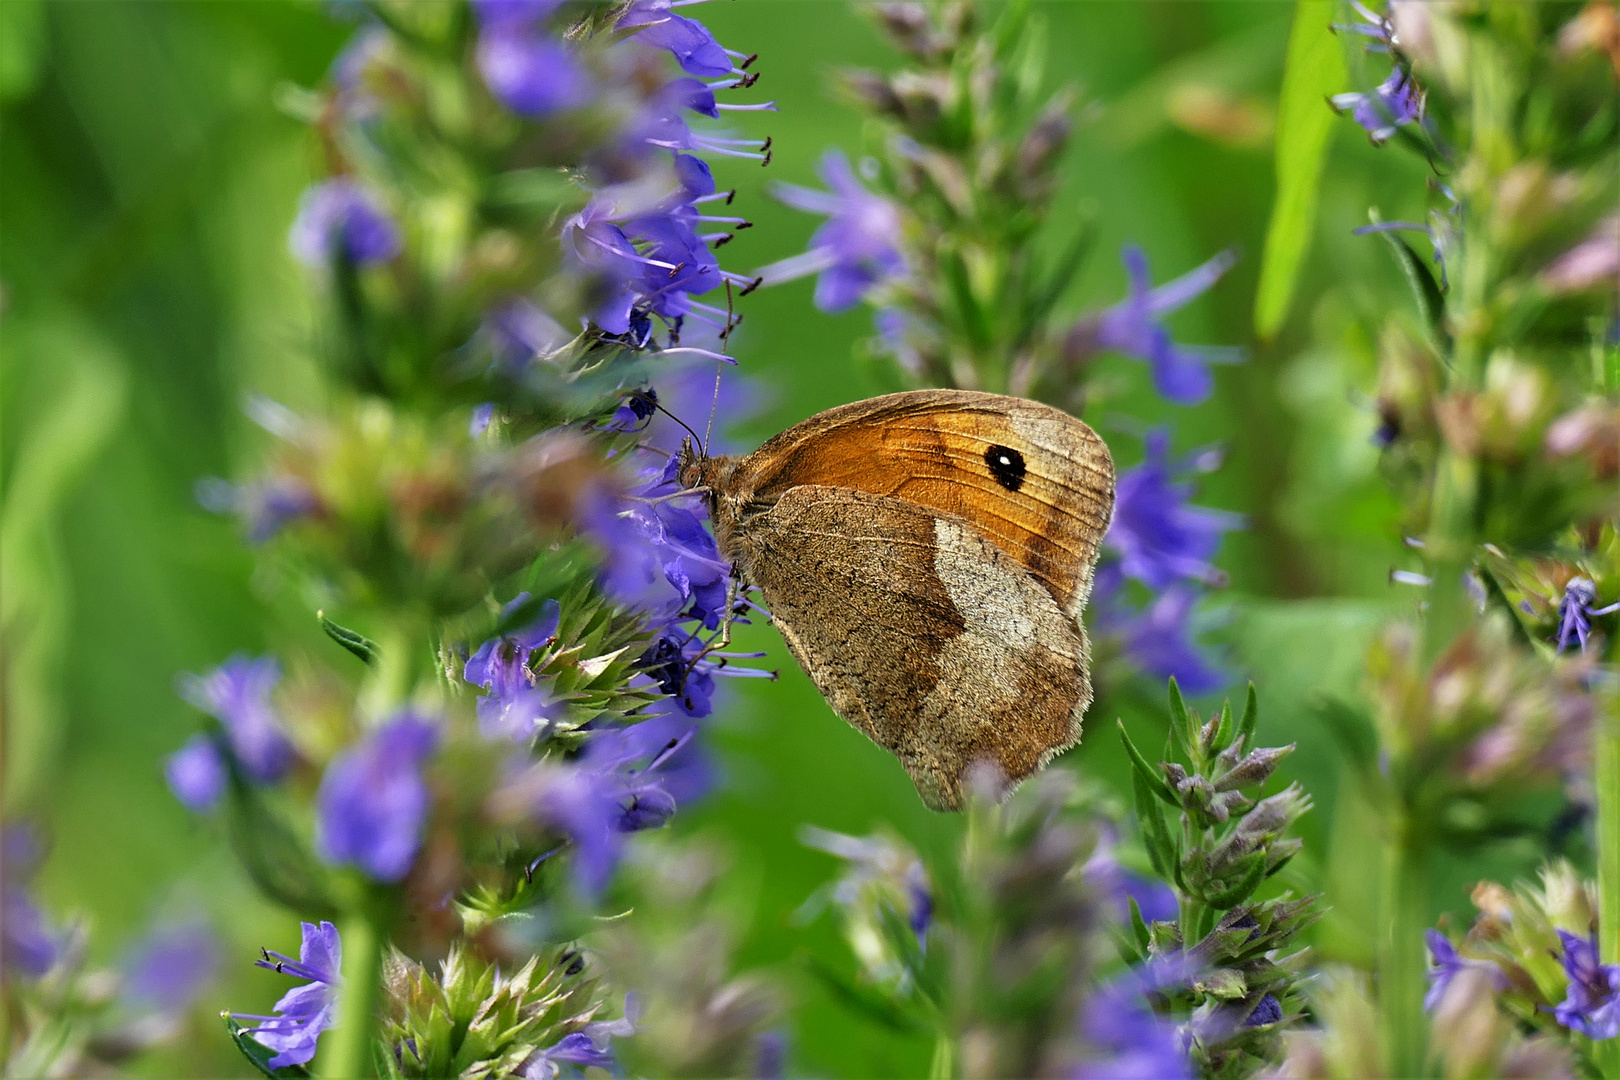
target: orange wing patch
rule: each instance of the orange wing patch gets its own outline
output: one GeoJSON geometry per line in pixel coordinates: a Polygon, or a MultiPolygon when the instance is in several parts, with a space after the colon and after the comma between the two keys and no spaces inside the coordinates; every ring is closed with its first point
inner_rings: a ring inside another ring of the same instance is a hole
{"type": "Polygon", "coordinates": [[[1089,592],[1091,573],[1114,506],[1114,471],[1108,449],[1087,425],[1056,409],[1026,400],[976,392],[932,390],[889,395],[828,411],[778,435],[741,463],[735,481],[759,503],[771,504],[792,487],[811,484],[887,495],[961,518],[1039,579],[1063,609],[1076,617],[1089,592]]]}

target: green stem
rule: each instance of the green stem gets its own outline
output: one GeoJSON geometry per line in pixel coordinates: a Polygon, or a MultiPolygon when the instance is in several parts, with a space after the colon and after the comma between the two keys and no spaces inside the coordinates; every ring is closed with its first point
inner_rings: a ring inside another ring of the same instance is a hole
{"type": "MultiPolygon", "coordinates": [[[[1597,876],[1599,892],[1599,945],[1602,962],[1613,964],[1620,963],[1620,697],[1609,695],[1602,699],[1594,727],[1595,782],[1597,809],[1597,876]]],[[[1596,1055],[1601,1075],[1607,1080],[1620,1080],[1620,1037],[1596,1043],[1596,1055]]]]}
{"type": "Polygon", "coordinates": [[[1427,1034],[1423,1005],[1426,987],[1425,931],[1428,927],[1429,895],[1429,854],[1404,807],[1399,820],[1388,823],[1385,844],[1379,968],[1379,1006],[1389,1076],[1406,1078],[1424,1076],[1427,1034]]]}
{"type": "Polygon", "coordinates": [[[364,910],[347,918],[341,928],[343,954],[342,981],[336,1004],[336,1022],[317,1061],[316,1075],[324,1080],[362,1080],[373,1075],[373,1048],[378,1007],[380,1001],[381,961],[387,934],[375,904],[367,904],[364,910]]]}
{"type": "Polygon", "coordinates": [[[934,1051],[929,1070],[929,1080],[953,1080],[956,1074],[955,1065],[955,1048],[953,1036],[948,1031],[942,1030],[936,1035],[934,1051]]]}

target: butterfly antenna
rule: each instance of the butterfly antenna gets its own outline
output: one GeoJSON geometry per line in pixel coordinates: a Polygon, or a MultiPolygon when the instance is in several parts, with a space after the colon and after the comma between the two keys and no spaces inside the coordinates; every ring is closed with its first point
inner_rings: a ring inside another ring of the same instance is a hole
{"type": "Polygon", "coordinates": [[[694,439],[698,438],[697,432],[677,416],[655,400],[652,404],[654,408],[668,416],[689,433],[694,439]]]}
{"type": "MultiPolygon", "coordinates": [[[[704,438],[700,445],[703,456],[708,457],[708,447],[716,414],[721,383],[723,361],[717,360],[715,383],[711,401],[711,406],[704,438]]],[[[729,338],[738,321],[734,314],[732,283],[728,279],[725,283],[727,310],[724,328],[720,336],[721,353],[729,352],[729,338]]]]}

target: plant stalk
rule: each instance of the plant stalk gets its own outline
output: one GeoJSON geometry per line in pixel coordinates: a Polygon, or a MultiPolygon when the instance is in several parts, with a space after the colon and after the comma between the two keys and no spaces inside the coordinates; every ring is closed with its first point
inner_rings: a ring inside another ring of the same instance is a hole
{"type": "Polygon", "coordinates": [[[366,904],[362,911],[348,917],[340,928],[343,948],[342,981],[336,1004],[336,1023],[317,1062],[316,1075],[323,1080],[363,1080],[374,1075],[372,1054],[380,995],[381,961],[387,934],[374,904],[366,904]]]}
{"type": "Polygon", "coordinates": [[[1386,836],[1379,964],[1379,1004],[1388,1076],[1405,1078],[1424,1077],[1428,1027],[1423,1008],[1426,985],[1424,932],[1428,927],[1429,895],[1429,850],[1414,830],[1412,817],[1404,806],[1386,836]]]}

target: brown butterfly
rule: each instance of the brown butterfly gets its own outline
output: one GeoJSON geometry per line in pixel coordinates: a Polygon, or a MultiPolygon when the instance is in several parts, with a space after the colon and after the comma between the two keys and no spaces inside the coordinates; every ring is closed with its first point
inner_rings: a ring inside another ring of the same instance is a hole
{"type": "Polygon", "coordinates": [[[681,486],[706,490],[720,553],[733,564],[736,585],[758,587],[790,651],[839,715],[900,758],[925,803],[938,810],[959,809],[965,773],[983,757],[1017,783],[1077,741],[1091,695],[1088,640],[1080,619],[1114,503],[1115,474],[1109,449],[1089,426],[1054,408],[1030,400],[963,390],[923,390],[883,396],[826,411],[787,430],[742,458],[708,457],[686,443],[679,465],[681,486]]]}

